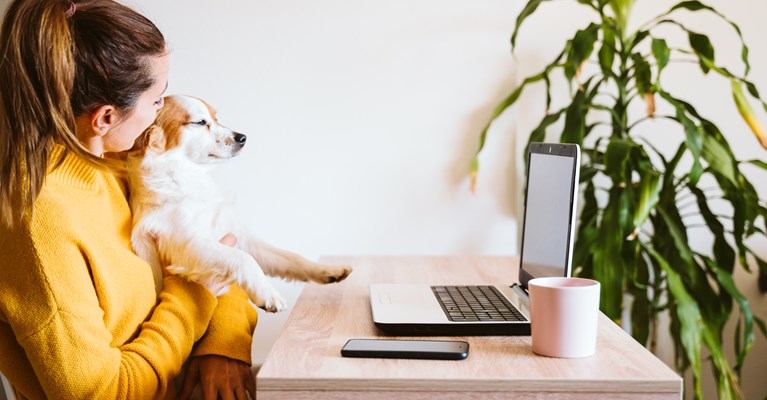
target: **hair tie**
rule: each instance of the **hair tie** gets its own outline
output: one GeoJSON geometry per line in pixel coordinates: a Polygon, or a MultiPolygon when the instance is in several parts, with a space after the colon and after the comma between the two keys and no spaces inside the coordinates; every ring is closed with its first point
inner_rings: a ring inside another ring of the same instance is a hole
{"type": "Polygon", "coordinates": [[[69,0],[69,7],[65,13],[65,14],[67,18],[71,18],[74,14],[76,11],[76,4],[71,0],[69,0]]]}

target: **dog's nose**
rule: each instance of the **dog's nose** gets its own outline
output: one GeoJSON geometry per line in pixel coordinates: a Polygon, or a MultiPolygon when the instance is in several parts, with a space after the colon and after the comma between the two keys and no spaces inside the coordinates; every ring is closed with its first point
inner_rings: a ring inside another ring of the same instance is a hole
{"type": "Polygon", "coordinates": [[[243,134],[235,132],[234,135],[234,141],[240,145],[244,145],[247,139],[247,136],[243,134]]]}

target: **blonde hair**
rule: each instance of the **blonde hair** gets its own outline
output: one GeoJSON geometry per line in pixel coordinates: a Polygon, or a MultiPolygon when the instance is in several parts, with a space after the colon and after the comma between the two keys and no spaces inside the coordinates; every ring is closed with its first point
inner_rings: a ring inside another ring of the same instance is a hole
{"type": "Polygon", "coordinates": [[[75,122],[76,117],[104,105],[112,105],[121,113],[130,114],[139,96],[154,84],[148,57],[165,54],[165,39],[153,23],[130,8],[110,0],[82,0],[75,3],[65,0],[14,0],[8,7],[0,31],[0,142],[0,224],[10,226],[22,219],[24,214],[31,211],[49,169],[49,159],[53,143],[58,143],[71,152],[97,166],[104,166],[109,163],[88,152],[77,140],[75,122]]]}

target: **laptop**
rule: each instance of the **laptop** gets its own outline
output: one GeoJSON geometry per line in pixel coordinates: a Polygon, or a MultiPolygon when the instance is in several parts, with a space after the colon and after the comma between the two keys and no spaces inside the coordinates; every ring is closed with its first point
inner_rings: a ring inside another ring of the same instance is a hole
{"type": "Polygon", "coordinates": [[[575,144],[530,143],[527,153],[527,167],[522,236],[520,252],[519,282],[493,285],[450,286],[434,284],[371,284],[369,288],[373,321],[378,328],[387,333],[404,336],[423,336],[530,335],[530,316],[527,282],[536,277],[559,276],[570,277],[573,248],[580,159],[580,147],[575,144]]]}

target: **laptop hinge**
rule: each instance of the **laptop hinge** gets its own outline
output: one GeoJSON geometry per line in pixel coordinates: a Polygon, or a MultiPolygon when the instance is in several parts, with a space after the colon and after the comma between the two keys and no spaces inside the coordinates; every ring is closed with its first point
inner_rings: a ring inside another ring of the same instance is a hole
{"type": "Polygon", "coordinates": [[[511,287],[518,296],[525,304],[529,304],[529,297],[526,291],[518,284],[513,284],[511,287]]]}

